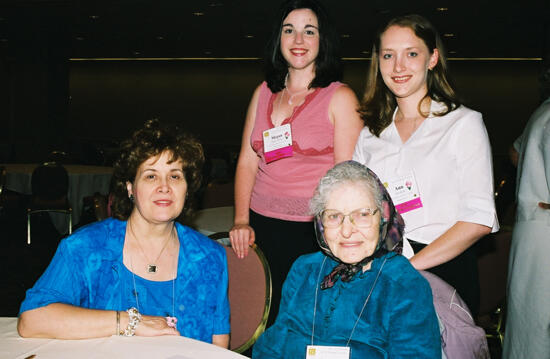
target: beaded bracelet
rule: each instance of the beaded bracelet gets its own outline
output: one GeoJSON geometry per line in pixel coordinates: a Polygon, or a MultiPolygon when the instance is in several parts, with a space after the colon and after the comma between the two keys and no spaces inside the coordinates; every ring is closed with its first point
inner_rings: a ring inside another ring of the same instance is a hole
{"type": "Polygon", "coordinates": [[[138,310],[134,307],[127,309],[127,312],[129,316],[129,322],[127,328],[122,332],[121,330],[121,335],[126,336],[134,336],[135,334],[136,329],[138,325],[141,320],[141,315],[138,310]]]}

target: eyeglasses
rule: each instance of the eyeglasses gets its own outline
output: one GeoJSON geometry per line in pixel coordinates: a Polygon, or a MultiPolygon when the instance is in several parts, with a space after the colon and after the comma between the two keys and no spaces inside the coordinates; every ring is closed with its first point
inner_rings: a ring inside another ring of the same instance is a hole
{"type": "Polygon", "coordinates": [[[362,208],[353,211],[348,214],[344,214],[339,211],[331,209],[326,209],[321,212],[320,216],[322,224],[327,228],[337,228],[343,224],[345,217],[349,217],[351,223],[358,227],[365,228],[371,227],[373,224],[372,218],[378,211],[378,209],[362,208]]]}

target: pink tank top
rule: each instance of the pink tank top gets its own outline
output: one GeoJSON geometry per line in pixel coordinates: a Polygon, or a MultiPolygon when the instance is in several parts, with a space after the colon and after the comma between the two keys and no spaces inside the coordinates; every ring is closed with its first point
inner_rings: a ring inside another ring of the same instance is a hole
{"type": "Polygon", "coordinates": [[[318,88],[312,93],[307,96],[303,104],[295,108],[292,116],[284,120],[282,124],[290,123],[292,132],[293,146],[293,156],[268,163],[265,162],[263,150],[262,131],[274,127],[271,120],[271,115],[276,94],[272,94],[265,81],[261,86],[254,127],[251,136],[251,146],[260,158],[259,168],[252,193],[250,207],[255,212],[268,217],[291,221],[303,222],[312,220],[309,210],[309,202],[320,178],[334,165],[334,127],[330,121],[328,110],[330,101],[336,89],[343,85],[339,82],[334,82],[325,88],[318,88]]]}

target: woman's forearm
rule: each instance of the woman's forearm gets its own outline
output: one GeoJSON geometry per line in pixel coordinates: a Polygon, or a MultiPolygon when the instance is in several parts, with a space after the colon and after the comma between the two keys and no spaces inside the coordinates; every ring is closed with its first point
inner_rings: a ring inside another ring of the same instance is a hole
{"type": "Polygon", "coordinates": [[[257,161],[253,161],[253,164],[248,164],[240,163],[237,168],[235,179],[235,211],[234,224],[248,224],[249,220],[249,209],[252,190],[255,182],[255,178],[258,166],[257,161]]]}
{"type": "Polygon", "coordinates": [[[481,238],[491,232],[491,228],[480,224],[460,221],[456,223],[443,234],[419,252],[414,255],[410,260],[411,264],[418,270],[425,270],[447,262],[456,257],[462,253],[481,238]]]}
{"type": "MultiPolygon", "coordinates": [[[[44,307],[33,309],[22,313],[19,318],[17,328],[19,333],[22,337],[45,338],[68,339],[78,339],[102,337],[110,336],[116,334],[117,326],[116,315],[116,311],[111,311],[82,308],[62,303],[53,303],[44,307]]],[[[125,329],[128,324],[128,314],[122,311],[120,314],[120,328],[125,329]]]]}
{"type": "Polygon", "coordinates": [[[241,141],[241,148],[237,165],[235,177],[235,224],[248,224],[250,198],[255,181],[256,174],[258,170],[259,158],[252,148],[250,142],[256,118],[256,112],[260,90],[261,86],[258,86],[255,91],[249,104],[241,141]]]}

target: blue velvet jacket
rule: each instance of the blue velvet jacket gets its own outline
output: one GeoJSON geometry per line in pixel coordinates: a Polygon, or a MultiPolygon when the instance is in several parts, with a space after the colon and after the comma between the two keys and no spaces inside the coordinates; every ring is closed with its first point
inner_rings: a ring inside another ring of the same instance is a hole
{"type": "MultiPolygon", "coordinates": [[[[428,282],[413,268],[405,257],[394,253],[390,253],[374,260],[370,269],[355,276],[353,280],[347,283],[338,280],[332,288],[318,291],[315,327],[314,345],[345,346],[383,262],[385,261],[381,273],[350,340],[351,358],[357,359],[372,358],[441,358],[441,347],[439,326],[432,300],[432,294],[428,282]]],[[[253,358],[304,358],[307,345],[311,344],[312,328],[315,294],[320,269],[325,255],[319,252],[300,257],[294,264],[284,284],[279,314],[274,324],[259,339],[254,347],[253,358]]],[[[337,263],[331,259],[327,258],[320,277],[321,279],[330,272],[337,263]]]]}
{"type": "Polygon", "coordinates": [[[84,227],[61,242],[53,259],[48,268],[32,288],[27,291],[26,297],[21,305],[20,312],[26,311],[53,303],[64,303],[86,308],[113,310],[125,310],[131,307],[136,307],[136,290],[138,295],[141,314],[165,316],[175,310],[175,314],[178,319],[177,328],[183,336],[208,342],[212,342],[212,334],[229,334],[229,306],[227,294],[228,279],[226,254],[224,249],[216,242],[191,229],[176,223],[177,232],[180,243],[177,277],[175,281],[155,282],[136,276],[135,290],[132,273],[123,265],[123,248],[127,222],[113,219],[108,219],[84,227]],[[175,289],[175,299],[171,290],[175,289]]]}

